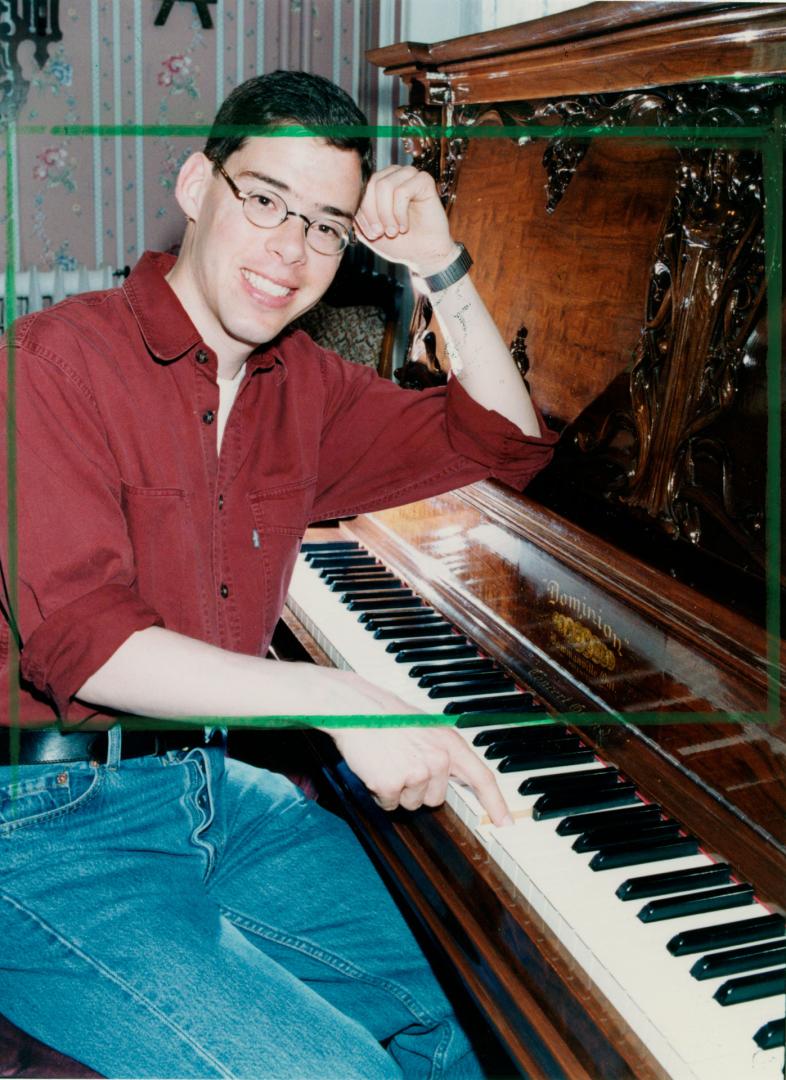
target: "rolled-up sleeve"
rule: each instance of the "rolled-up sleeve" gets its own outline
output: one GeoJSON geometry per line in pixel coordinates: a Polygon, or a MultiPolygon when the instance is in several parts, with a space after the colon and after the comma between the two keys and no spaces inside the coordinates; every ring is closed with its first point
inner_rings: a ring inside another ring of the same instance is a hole
{"type": "Polygon", "coordinates": [[[488,475],[500,480],[519,491],[523,490],[534,476],[548,464],[553,454],[553,447],[559,437],[557,433],[547,428],[539,411],[535,410],[540,429],[539,437],[528,436],[501,414],[487,409],[475,402],[463,388],[458,379],[451,378],[447,384],[446,401],[446,426],[451,447],[456,454],[483,467],[488,475]]]}
{"type": "Polygon", "coordinates": [[[314,520],[356,514],[415,501],[492,476],[520,490],[549,462],[558,434],[547,429],[539,413],[540,437],[528,436],[506,418],[477,404],[454,377],[445,386],[420,391],[404,390],[364,368],[344,362],[329,352],[322,357],[326,404],[314,520]]]}
{"type": "MultiPolygon", "coordinates": [[[[133,554],[120,501],[120,477],[90,386],[76,372],[39,342],[26,347],[26,326],[12,344],[14,380],[6,380],[3,395],[13,386],[13,400],[3,402],[8,416],[14,419],[11,461],[2,469],[3,505],[7,512],[7,528],[3,530],[4,562],[8,567],[9,548],[15,550],[11,565],[16,565],[17,620],[22,641],[21,675],[52,701],[61,719],[65,719],[75,693],[133,632],[163,621],[134,591],[135,573],[133,554]]],[[[3,343],[1,361],[6,361],[7,346],[3,343]]]]}

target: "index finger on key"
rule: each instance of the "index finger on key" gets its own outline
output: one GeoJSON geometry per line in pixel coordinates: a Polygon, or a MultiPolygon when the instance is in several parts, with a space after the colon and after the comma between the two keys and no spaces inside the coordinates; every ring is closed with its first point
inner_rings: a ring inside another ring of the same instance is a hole
{"type": "Polygon", "coordinates": [[[472,788],[481,804],[487,812],[492,823],[498,826],[513,825],[513,818],[491,770],[467,747],[462,745],[461,749],[454,752],[451,768],[451,775],[467,784],[472,788]]]}

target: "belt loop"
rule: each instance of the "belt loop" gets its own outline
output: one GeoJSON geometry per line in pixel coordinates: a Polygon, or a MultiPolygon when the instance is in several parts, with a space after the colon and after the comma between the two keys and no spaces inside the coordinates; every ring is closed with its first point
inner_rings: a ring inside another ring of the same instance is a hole
{"type": "Polygon", "coordinates": [[[107,756],[106,761],[107,767],[113,770],[117,768],[121,758],[122,732],[120,724],[117,724],[107,732],[107,756]]]}

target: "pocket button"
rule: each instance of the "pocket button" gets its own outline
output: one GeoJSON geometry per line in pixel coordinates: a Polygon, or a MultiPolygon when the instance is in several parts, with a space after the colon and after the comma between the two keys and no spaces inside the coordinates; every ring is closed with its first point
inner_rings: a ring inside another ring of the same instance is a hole
{"type": "Polygon", "coordinates": [[[56,777],[56,783],[61,786],[67,784],[68,780],[68,776],[67,772],[60,772],[56,777]]]}

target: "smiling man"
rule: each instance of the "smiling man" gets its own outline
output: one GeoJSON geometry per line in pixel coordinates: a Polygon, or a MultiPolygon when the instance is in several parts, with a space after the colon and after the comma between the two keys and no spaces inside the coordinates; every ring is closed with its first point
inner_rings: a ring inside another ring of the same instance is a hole
{"type": "MultiPolygon", "coordinates": [[[[431,178],[411,168],[392,167],[372,176],[370,140],[344,134],[366,120],[343,91],[312,75],[280,72],[244,83],[224,103],[205,149],[184,162],[175,194],[188,222],[179,257],[146,253],[121,290],[80,296],[18,322],[0,357],[14,356],[18,580],[2,601],[0,670],[22,731],[0,744],[0,1008],[24,1029],[108,1076],[351,1077],[479,1075],[478,1066],[441,990],[349,830],[279,777],[226,758],[221,734],[206,738],[193,717],[404,713],[404,704],[357,674],[264,659],[307,522],[407,502],[494,474],[521,488],[548,459],[554,436],[545,431],[504,344],[466,274],[470,260],[454,240],[431,178]],[[449,338],[455,375],[447,386],[419,394],[402,390],[320,348],[288,325],[326,292],[353,232],[379,254],[420,274],[449,338]],[[21,686],[12,696],[8,641],[13,633],[21,651],[21,686]],[[285,134],[292,125],[341,128],[341,137],[285,134]],[[151,718],[148,731],[123,725],[129,713],[151,718]],[[177,732],[155,732],[156,720],[183,721],[177,732]]],[[[384,808],[439,805],[451,776],[472,785],[496,823],[508,813],[492,775],[450,729],[335,729],[337,747],[384,808]]]]}

